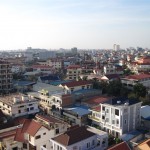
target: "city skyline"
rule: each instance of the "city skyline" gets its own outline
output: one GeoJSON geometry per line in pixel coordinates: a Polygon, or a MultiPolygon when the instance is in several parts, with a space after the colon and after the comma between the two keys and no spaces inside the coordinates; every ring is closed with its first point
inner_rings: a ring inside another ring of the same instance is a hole
{"type": "Polygon", "coordinates": [[[24,49],[30,46],[35,47],[50,49],[58,49],[62,47],[67,49],[75,46],[81,49],[98,49],[102,48],[107,49],[113,49],[113,45],[116,44],[120,45],[121,48],[133,47],[137,47],[150,48],[149,38],[150,30],[150,1],[146,0],[141,1],[139,0],[134,1],[126,0],[108,0],[107,2],[100,0],[84,0],[82,1],[76,0],[12,0],[14,1],[8,0],[4,1],[0,0],[0,35],[0,49],[17,49],[21,48],[24,49]]]}

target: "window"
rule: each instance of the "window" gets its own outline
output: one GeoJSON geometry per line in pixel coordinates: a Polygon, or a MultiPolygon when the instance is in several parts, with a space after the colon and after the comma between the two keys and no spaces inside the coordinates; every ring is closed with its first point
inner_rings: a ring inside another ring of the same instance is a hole
{"type": "Polygon", "coordinates": [[[41,137],[41,135],[39,135],[34,138],[36,139],[40,139],[41,137]]]}
{"type": "Polygon", "coordinates": [[[30,110],[34,110],[34,107],[31,107],[30,110]]]}
{"type": "Polygon", "coordinates": [[[23,143],[23,148],[26,149],[27,149],[27,144],[25,143],[23,143]]]}
{"type": "Polygon", "coordinates": [[[105,116],[102,116],[103,121],[105,118],[105,116]]]}
{"type": "Polygon", "coordinates": [[[117,109],[115,109],[115,115],[119,116],[119,110],[117,109]]]}
{"type": "Polygon", "coordinates": [[[105,111],[105,107],[103,105],[102,110],[105,111]]]}
{"type": "Polygon", "coordinates": [[[55,130],[56,134],[60,133],[59,132],[59,128],[58,128],[55,130]]]}
{"type": "Polygon", "coordinates": [[[90,146],[90,142],[88,143],[87,144],[87,148],[91,147],[90,146]]]}
{"type": "Polygon", "coordinates": [[[109,113],[109,109],[107,109],[106,112],[109,113]]]}
{"type": "Polygon", "coordinates": [[[46,135],[46,133],[43,133],[43,135],[46,135]]]}
{"type": "Polygon", "coordinates": [[[29,104],[29,106],[32,106],[34,104],[29,104]]]}
{"type": "Polygon", "coordinates": [[[31,141],[31,136],[29,134],[29,141],[31,141]]]}
{"type": "Polygon", "coordinates": [[[119,124],[119,120],[117,118],[116,122],[117,126],[119,124]]]}
{"type": "Polygon", "coordinates": [[[42,146],[46,148],[46,145],[44,145],[42,146]]]}
{"type": "Polygon", "coordinates": [[[18,113],[21,113],[21,110],[18,110],[18,113]]]}
{"type": "Polygon", "coordinates": [[[19,107],[21,108],[25,106],[23,105],[21,106],[19,107]]]}
{"type": "Polygon", "coordinates": [[[75,90],[73,89],[75,88],[71,88],[71,91],[75,90]]]}
{"type": "Polygon", "coordinates": [[[93,139],[92,144],[93,145],[95,145],[95,141],[93,139]]]}
{"type": "Polygon", "coordinates": [[[124,121],[124,124],[128,123],[127,122],[126,118],[124,121]]]}

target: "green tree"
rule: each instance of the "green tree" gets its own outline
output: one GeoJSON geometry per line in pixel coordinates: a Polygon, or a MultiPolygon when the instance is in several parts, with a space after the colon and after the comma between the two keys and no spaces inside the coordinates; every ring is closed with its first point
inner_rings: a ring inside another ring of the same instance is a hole
{"type": "Polygon", "coordinates": [[[146,87],[139,83],[133,86],[133,92],[135,93],[136,97],[137,98],[141,97],[145,97],[147,92],[146,87]]]}
{"type": "Polygon", "coordinates": [[[120,81],[116,80],[115,80],[111,82],[110,82],[107,88],[107,91],[108,95],[116,96],[120,96],[120,92],[122,87],[122,83],[120,81]]]}

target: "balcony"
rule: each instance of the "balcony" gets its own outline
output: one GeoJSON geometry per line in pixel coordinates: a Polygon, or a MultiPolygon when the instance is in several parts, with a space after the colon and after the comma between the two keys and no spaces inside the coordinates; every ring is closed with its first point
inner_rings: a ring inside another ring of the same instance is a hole
{"type": "Polygon", "coordinates": [[[92,120],[97,122],[101,122],[101,119],[91,115],[88,115],[88,118],[92,120]]]}

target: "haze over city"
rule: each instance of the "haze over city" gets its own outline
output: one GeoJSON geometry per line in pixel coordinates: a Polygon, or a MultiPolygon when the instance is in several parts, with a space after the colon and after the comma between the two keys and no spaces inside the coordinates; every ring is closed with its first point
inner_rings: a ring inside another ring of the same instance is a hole
{"type": "Polygon", "coordinates": [[[109,0],[105,1],[99,0],[35,0],[6,0],[4,1],[0,0],[0,49],[17,49],[21,48],[23,49],[29,46],[49,49],[68,48],[75,46],[79,48],[97,48],[113,48],[113,44],[117,43],[123,48],[129,47],[131,46],[135,47],[140,46],[144,48],[150,48],[149,36],[150,34],[150,0],[109,0]]]}

